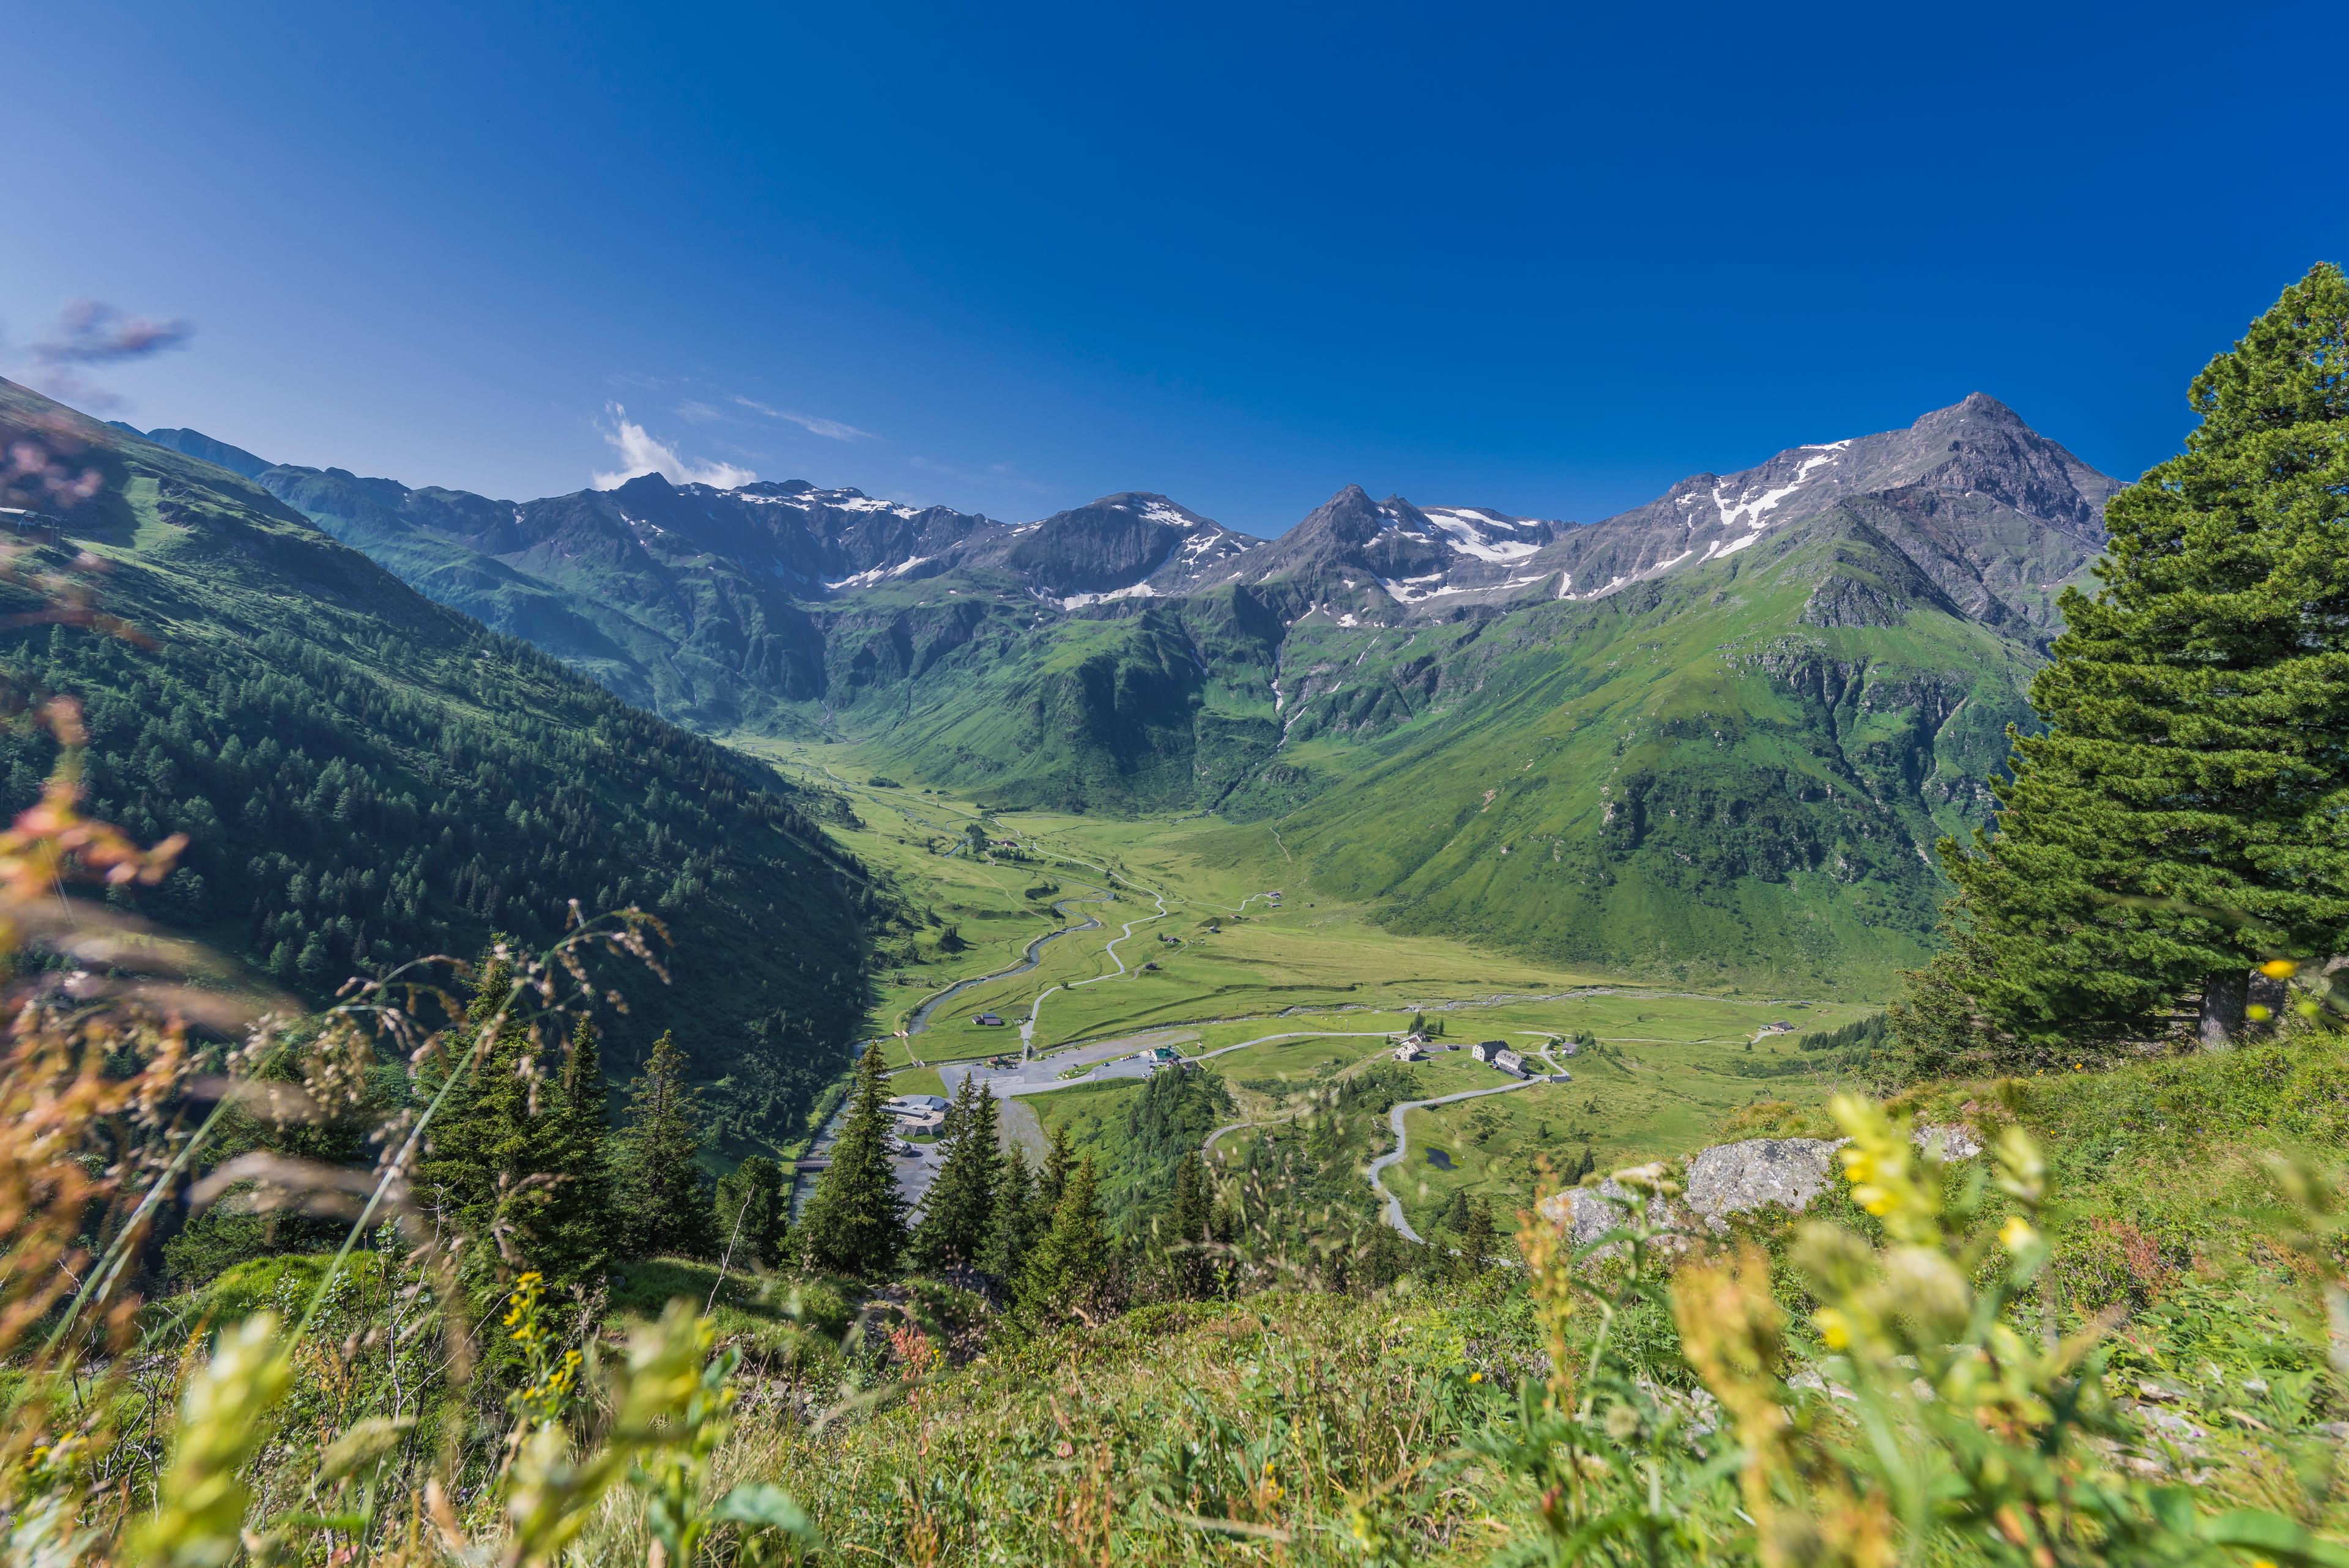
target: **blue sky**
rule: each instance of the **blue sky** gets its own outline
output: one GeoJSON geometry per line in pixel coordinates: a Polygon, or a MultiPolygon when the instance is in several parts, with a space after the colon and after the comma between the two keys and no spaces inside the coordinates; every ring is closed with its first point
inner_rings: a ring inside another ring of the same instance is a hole
{"type": "Polygon", "coordinates": [[[1121,489],[1157,490],[1237,527],[1277,533],[1341,485],[1586,521],[1640,501],[1688,472],[1743,468],[1785,447],[1894,427],[1980,388],[2103,469],[2133,477],[2183,434],[2185,380],[2315,259],[2349,260],[2349,169],[2325,73],[2349,40],[2349,7],[2323,4],[2203,6],[1087,6],[124,5],[47,0],[5,23],[0,130],[12,191],[0,263],[0,373],[25,379],[68,300],[193,325],[184,346],[76,372],[137,424],[189,424],[274,458],[522,498],[574,490],[635,459],[837,483],[1021,520],[1121,489]]]}

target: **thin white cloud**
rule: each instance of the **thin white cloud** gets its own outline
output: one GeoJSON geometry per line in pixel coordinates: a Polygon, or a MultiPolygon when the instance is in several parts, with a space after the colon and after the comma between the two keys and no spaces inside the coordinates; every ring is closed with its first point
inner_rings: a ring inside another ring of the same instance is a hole
{"type": "Polygon", "coordinates": [[[678,405],[674,411],[678,417],[696,425],[709,424],[726,418],[723,411],[706,402],[696,400],[689,400],[678,405]]]}
{"type": "Polygon", "coordinates": [[[992,484],[1026,492],[1047,493],[1052,487],[1019,473],[1012,463],[1005,461],[993,462],[975,469],[960,468],[916,454],[907,459],[907,466],[916,470],[961,482],[974,484],[992,484]]]}
{"type": "Polygon", "coordinates": [[[815,435],[846,442],[876,438],[874,434],[840,421],[779,408],[738,394],[730,396],[735,403],[767,418],[795,424],[815,435]]]}
{"type": "Polygon", "coordinates": [[[622,466],[617,471],[594,471],[591,481],[596,490],[611,490],[644,474],[657,473],[676,484],[698,483],[730,489],[752,482],[758,477],[753,471],[730,464],[692,462],[681,457],[674,445],[659,440],[636,423],[627,418],[624,406],[613,401],[605,407],[611,424],[598,431],[619,456],[622,466]]]}

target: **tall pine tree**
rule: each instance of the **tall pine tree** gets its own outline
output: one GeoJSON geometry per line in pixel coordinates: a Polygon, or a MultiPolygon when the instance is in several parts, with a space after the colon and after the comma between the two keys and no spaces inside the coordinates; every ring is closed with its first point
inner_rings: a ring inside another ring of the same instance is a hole
{"type": "Polygon", "coordinates": [[[2349,284],[2336,266],[2318,265],[2192,382],[2189,402],[2201,419],[2180,453],[2111,501],[2097,594],[2065,593],[2065,630],[2031,694],[2046,732],[2016,738],[1994,825],[1963,851],[1945,840],[1956,938],[1895,1016],[1905,1044],[1933,1057],[1974,1051],[2027,1060],[2087,1033],[2137,1033],[2180,999],[2199,999],[2199,1038],[2216,1045],[2241,1027],[2249,969],[2271,953],[2326,957],[2349,946],[2349,848],[2337,825],[2349,801],[2349,284]]]}
{"type": "Polygon", "coordinates": [[[977,1264],[982,1272],[1010,1287],[1019,1279],[1035,1232],[1034,1181],[1023,1154],[1016,1148],[1004,1151],[998,1166],[998,1184],[991,1207],[990,1224],[977,1264]]]}
{"type": "Polygon", "coordinates": [[[542,1098],[554,1120],[550,1139],[552,1180],[540,1223],[543,1244],[535,1262],[552,1280],[562,1284],[585,1279],[601,1271],[609,1258],[613,1226],[612,1193],[607,1165],[608,1122],[605,1090],[595,1026],[584,1016],[574,1028],[559,1080],[542,1098]]]}
{"type": "Polygon", "coordinates": [[[811,1268],[873,1279],[894,1274],[905,1241],[905,1208],[887,1146],[893,1129],[885,1107],[886,1085],[878,1046],[868,1046],[858,1060],[849,1107],[831,1152],[832,1163],[820,1177],[795,1231],[802,1261],[811,1268]]]}
{"type": "Polygon", "coordinates": [[[998,1107],[991,1091],[970,1074],[959,1084],[944,1129],[945,1155],[938,1173],[924,1200],[924,1215],[913,1236],[915,1262],[922,1267],[933,1270],[977,1265],[989,1231],[999,1182],[998,1107]]]}
{"type": "Polygon", "coordinates": [[[656,1042],[644,1071],[630,1086],[628,1120],[613,1145],[612,1184],[620,1234],[631,1253],[640,1257],[666,1253],[702,1256],[711,1253],[712,1207],[698,1161],[705,1140],[697,1096],[687,1079],[687,1056],[668,1031],[656,1042]]]}
{"type": "Polygon", "coordinates": [[[1075,1164],[1072,1142],[1066,1125],[1054,1127],[1050,1134],[1040,1171],[1037,1174],[1032,1204],[1040,1220],[1038,1232],[1049,1227],[1051,1216],[1056,1210],[1065,1184],[1075,1164]]]}
{"type": "Polygon", "coordinates": [[[1210,1251],[1213,1198],[1202,1160],[1195,1150],[1185,1152],[1176,1162],[1173,1197],[1167,1212],[1161,1221],[1160,1243],[1166,1258],[1168,1272],[1182,1293],[1189,1296],[1204,1294],[1215,1276],[1210,1251]]]}
{"type": "Polygon", "coordinates": [[[511,966],[485,959],[450,1054],[449,1070],[465,1074],[443,1100],[419,1172],[423,1197],[476,1244],[470,1258],[506,1273],[533,1268],[559,1278],[574,1275],[579,1261],[571,1255],[557,1197],[566,1168],[561,1082],[536,1049],[529,1033],[514,1020],[511,966]]]}
{"type": "Polygon", "coordinates": [[[1070,1169],[1054,1211],[1051,1226],[1034,1244],[1024,1265],[1019,1294],[1020,1310],[1041,1321],[1060,1321],[1072,1315],[1090,1315],[1099,1309],[1112,1282],[1117,1255],[1100,1209],[1097,1173],[1090,1155],[1070,1169]]]}

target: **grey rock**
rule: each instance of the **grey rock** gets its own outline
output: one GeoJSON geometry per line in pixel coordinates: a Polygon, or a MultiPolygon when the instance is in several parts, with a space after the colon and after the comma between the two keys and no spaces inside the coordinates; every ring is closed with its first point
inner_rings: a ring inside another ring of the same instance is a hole
{"type": "Polygon", "coordinates": [[[1835,1140],[1798,1139],[1759,1139],[1716,1146],[1702,1150],[1690,1163],[1685,1192],[1685,1206],[1712,1230],[1724,1229],[1724,1217],[1775,1205],[1799,1213],[1828,1185],[1835,1140]]]}
{"type": "Polygon", "coordinates": [[[1930,1147],[1932,1140],[1937,1137],[1940,1140],[1940,1156],[1944,1161],[1952,1161],[1969,1160],[1980,1156],[1984,1147],[1975,1131],[1961,1124],[1940,1125],[1919,1123],[1914,1130],[1915,1140],[1920,1148],[1930,1147]]]}
{"type": "Polygon", "coordinates": [[[1637,1199],[1609,1177],[1592,1188],[1576,1187],[1550,1196],[1538,1206],[1542,1215],[1568,1233],[1573,1246],[1588,1246],[1621,1224],[1637,1199]]]}

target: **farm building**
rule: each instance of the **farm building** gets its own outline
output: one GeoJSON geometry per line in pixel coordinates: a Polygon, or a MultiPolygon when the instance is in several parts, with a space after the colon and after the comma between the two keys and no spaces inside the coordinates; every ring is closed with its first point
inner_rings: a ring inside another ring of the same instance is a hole
{"type": "Polygon", "coordinates": [[[1004,1026],[1005,1021],[1001,1016],[989,1013],[974,1016],[972,1020],[973,1024],[981,1026],[1004,1026]]]}
{"type": "Polygon", "coordinates": [[[1490,1064],[1495,1061],[1497,1057],[1507,1050],[1506,1041],[1494,1039],[1478,1042],[1470,1047],[1470,1051],[1475,1059],[1490,1064]]]}

